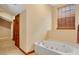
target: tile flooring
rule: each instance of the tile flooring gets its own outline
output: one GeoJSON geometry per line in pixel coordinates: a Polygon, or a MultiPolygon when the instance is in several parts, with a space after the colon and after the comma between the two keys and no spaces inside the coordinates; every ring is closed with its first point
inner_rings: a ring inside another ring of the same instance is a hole
{"type": "Polygon", "coordinates": [[[13,40],[9,39],[0,39],[0,55],[23,55],[25,54],[21,52],[15,45],[13,40]]]}

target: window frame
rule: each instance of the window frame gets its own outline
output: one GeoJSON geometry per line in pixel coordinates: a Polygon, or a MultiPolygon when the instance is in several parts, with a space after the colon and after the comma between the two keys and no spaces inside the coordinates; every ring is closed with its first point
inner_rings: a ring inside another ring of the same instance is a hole
{"type": "MultiPolygon", "coordinates": [[[[67,21],[67,15],[66,15],[67,13],[66,13],[68,10],[65,9],[65,17],[60,17],[60,15],[59,15],[59,9],[61,9],[60,11],[61,11],[61,16],[62,16],[62,8],[70,7],[73,6],[73,4],[70,4],[70,5],[65,5],[66,6],[60,7],[57,10],[58,17],[57,17],[57,29],[73,29],[74,30],[75,29],[75,5],[74,5],[74,9],[70,8],[69,11],[70,12],[70,16],[68,16],[68,17],[70,17],[70,20],[68,20],[68,23],[73,25],[68,25],[66,21],[67,21]],[[71,14],[71,11],[74,10],[74,15],[71,14]],[[70,20],[71,20],[72,22],[69,23],[70,20]],[[63,18],[65,18],[63,19],[63,18]],[[65,19],[65,20],[64,19],[65,19]],[[60,22],[59,22],[60,21],[60,22]],[[61,23],[61,24],[60,24],[61,23]],[[63,24],[62,24],[63,23],[63,24]]],[[[63,13],[64,14],[64,13],[63,13]]]]}

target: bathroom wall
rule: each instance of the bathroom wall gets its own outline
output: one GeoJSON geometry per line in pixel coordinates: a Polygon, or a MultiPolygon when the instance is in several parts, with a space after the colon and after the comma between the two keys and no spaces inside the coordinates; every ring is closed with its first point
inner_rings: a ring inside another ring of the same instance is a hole
{"type": "Polygon", "coordinates": [[[49,5],[44,5],[40,4],[42,5],[38,4],[33,5],[27,4],[29,5],[23,5],[26,7],[26,11],[23,11],[20,15],[20,48],[26,52],[32,51],[34,47],[34,45],[33,45],[35,41],[43,40],[44,39],[48,38],[46,33],[49,31],[49,38],[53,39],[51,40],[56,40],[68,42],[71,43],[69,42],[74,43],[76,43],[77,39],[77,26],[79,23],[79,16],[78,18],[79,14],[79,5],[76,5],[75,9],[76,7],[76,13],[75,11],[76,15],[75,23],[76,27],[75,25],[75,30],[64,30],[66,29],[62,30],[58,30],[56,29],[57,27],[57,8],[62,6],[64,5],[57,5],[52,7],[49,5]]]}
{"type": "Polygon", "coordinates": [[[28,35],[27,33],[28,37],[27,35],[28,38],[27,43],[28,50],[26,51],[31,51],[33,47],[34,42],[36,41],[45,39],[46,35],[46,34],[50,29],[51,31],[51,19],[52,17],[51,16],[50,7],[46,5],[27,5],[27,12],[28,26],[27,31],[28,35]]]}
{"type": "Polygon", "coordinates": [[[0,18],[0,39],[4,39],[11,38],[11,31],[10,33],[11,29],[11,22],[5,21],[5,20],[0,18]]]}
{"type": "Polygon", "coordinates": [[[23,12],[20,17],[21,17],[22,21],[21,19],[20,22],[21,27],[20,25],[21,32],[20,36],[21,35],[20,41],[21,39],[20,44],[21,48],[26,52],[32,51],[34,47],[34,43],[35,41],[44,40],[46,38],[46,34],[50,29],[51,31],[51,19],[52,21],[51,9],[48,5],[44,5],[40,4],[42,5],[38,4],[33,5],[35,4],[32,5],[31,3],[31,5],[29,4],[24,6],[26,6],[26,12],[23,12]],[[25,15],[27,16],[22,16],[25,15]]]}
{"type": "Polygon", "coordinates": [[[27,20],[26,18],[27,18],[26,14],[26,10],[24,11],[20,14],[20,21],[19,19],[20,25],[20,48],[24,51],[26,52],[26,46],[27,48],[26,43],[27,38],[26,40],[27,36],[26,34],[28,34],[26,32],[27,28],[26,30],[27,26],[27,22],[26,24],[27,20]]]}
{"type": "Polygon", "coordinates": [[[64,5],[57,5],[53,7],[52,10],[53,10],[52,13],[53,18],[52,19],[52,31],[50,31],[50,38],[52,38],[52,40],[58,40],[67,42],[76,43],[77,39],[77,25],[79,25],[79,5],[76,5],[75,7],[76,9],[75,14],[76,12],[75,25],[75,30],[70,30],[66,29],[62,30],[63,29],[59,30],[61,29],[57,29],[57,8],[62,6],[64,5]]]}

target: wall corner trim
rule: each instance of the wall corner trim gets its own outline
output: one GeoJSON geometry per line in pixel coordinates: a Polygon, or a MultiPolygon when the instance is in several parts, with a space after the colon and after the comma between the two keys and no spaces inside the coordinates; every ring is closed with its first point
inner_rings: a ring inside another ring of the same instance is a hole
{"type": "Polygon", "coordinates": [[[26,55],[29,55],[35,52],[34,50],[27,52],[27,53],[24,51],[19,47],[18,47],[20,50],[21,51],[26,55]]]}

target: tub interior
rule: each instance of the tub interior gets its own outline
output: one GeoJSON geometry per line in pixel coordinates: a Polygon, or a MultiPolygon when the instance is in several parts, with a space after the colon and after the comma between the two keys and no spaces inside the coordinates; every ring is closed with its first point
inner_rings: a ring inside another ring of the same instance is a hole
{"type": "Polygon", "coordinates": [[[47,40],[45,41],[40,41],[35,43],[36,47],[36,52],[37,50],[40,54],[56,54],[54,53],[58,54],[67,55],[79,54],[79,45],[70,44],[65,42],[56,41],[52,40],[47,40]],[[41,51],[42,51],[42,52],[41,53],[41,51]],[[42,53],[43,52],[45,53],[42,53]],[[51,53],[49,53],[49,52],[50,52],[51,53]]]}
{"type": "Polygon", "coordinates": [[[73,51],[72,47],[66,44],[62,44],[61,42],[53,41],[46,41],[41,43],[47,48],[52,50],[52,49],[60,51],[60,52],[69,53],[73,52],[73,51]]]}

